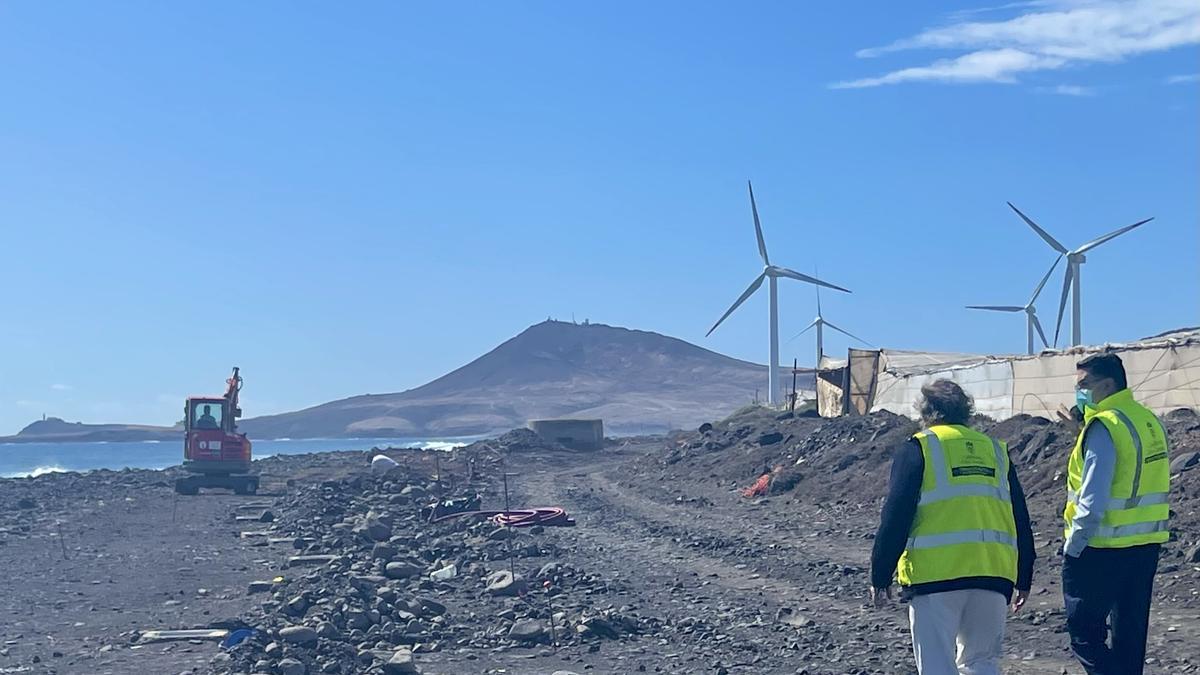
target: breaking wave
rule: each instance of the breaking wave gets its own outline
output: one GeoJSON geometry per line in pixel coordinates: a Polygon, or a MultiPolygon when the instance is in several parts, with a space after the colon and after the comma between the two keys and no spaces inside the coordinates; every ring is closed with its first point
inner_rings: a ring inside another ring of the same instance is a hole
{"type": "Polygon", "coordinates": [[[6,478],[33,478],[52,473],[62,473],[69,470],[56,465],[51,466],[39,466],[28,472],[18,472],[5,475],[6,478]]]}
{"type": "Polygon", "coordinates": [[[465,445],[466,444],[460,442],[438,441],[430,441],[416,444],[415,447],[427,450],[449,451],[465,445]]]}

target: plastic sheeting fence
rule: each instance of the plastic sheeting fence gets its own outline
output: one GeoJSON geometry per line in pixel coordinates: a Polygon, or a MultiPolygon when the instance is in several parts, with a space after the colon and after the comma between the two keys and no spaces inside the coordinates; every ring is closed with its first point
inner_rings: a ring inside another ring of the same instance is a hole
{"type": "Polygon", "coordinates": [[[822,415],[855,414],[885,410],[915,418],[922,385],[944,377],[960,384],[975,400],[977,412],[999,420],[1021,413],[1051,418],[1060,405],[1068,407],[1074,404],[1075,364],[1087,354],[1108,350],[1118,353],[1125,364],[1128,380],[1138,400],[1159,414],[1181,407],[1200,408],[1200,329],[1191,329],[1136,342],[1045,352],[1041,355],[997,357],[890,350],[850,350],[846,367],[824,370],[818,380],[819,409],[822,415]]]}

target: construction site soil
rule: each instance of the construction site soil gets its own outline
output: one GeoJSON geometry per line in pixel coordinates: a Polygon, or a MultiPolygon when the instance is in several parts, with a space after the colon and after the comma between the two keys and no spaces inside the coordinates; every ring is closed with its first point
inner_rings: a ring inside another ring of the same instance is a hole
{"type": "MultiPolygon", "coordinates": [[[[829,420],[750,409],[695,433],[617,441],[600,453],[571,452],[520,430],[447,453],[392,449],[386,452],[398,463],[384,475],[372,472],[369,453],[332,453],[271,458],[255,462],[263,486],[258,496],[176,496],[170,486],[179,470],[69,473],[0,482],[0,673],[295,675],[370,673],[728,673],[888,674],[913,672],[904,605],[875,609],[866,603],[870,549],[894,448],[917,428],[909,419],[885,413],[829,420]],[[432,502],[481,495],[480,509],[504,509],[506,491],[512,507],[561,506],[576,523],[566,528],[553,512],[527,527],[503,527],[480,515],[431,519],[432,502]],[[246,639],[227,649],[208,636],[154,636],[149,630],[217,628],[246,639]],[[742,492],[766,473],[766,494],[747,498],[742,492]]],[[[977,427],[1007,441],[1030,500],[1039,557],[1031,602],[1009,622],[1005,673],[1081,673],[1068,651],[1059,585],[1062,476],[1073,430],[1045,420],[1021,417],[997,423],[980,419],[977,427]]],[[[1200,673],[1200,417],[1188,410],[1165,415],[1175,472],[1172,499],[1173,540],[1164,550],[1156,588],[1147,673],[1200,673]]]]}

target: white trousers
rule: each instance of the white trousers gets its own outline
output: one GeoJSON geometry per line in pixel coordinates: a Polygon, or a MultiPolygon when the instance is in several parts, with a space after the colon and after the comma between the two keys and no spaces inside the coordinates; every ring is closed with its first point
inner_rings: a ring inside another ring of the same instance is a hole
{"type": "Polygon", "coordinates": [[[1007,605],[1005,597],[998,592],[975,589],[966,589],[914,596],[911,600],[909,610],[915,659],[919,675],[1000,675],[1000,663],[1003,653],[1003,641],[1007,605]]]}

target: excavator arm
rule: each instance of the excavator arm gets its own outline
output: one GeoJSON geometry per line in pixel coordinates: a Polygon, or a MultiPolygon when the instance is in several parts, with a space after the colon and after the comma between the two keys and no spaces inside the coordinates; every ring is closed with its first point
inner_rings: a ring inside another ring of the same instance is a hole
{"type": "Polygon", "coordinates": [[[239,368],[234,366],[232,375],[227,381],[227,389],[223,397],[228,401],[229,413],[233,419],[240,417],[242,413],[239,403],[239,393],[243,383],[243,380],[239,373],[239,368]]]}

